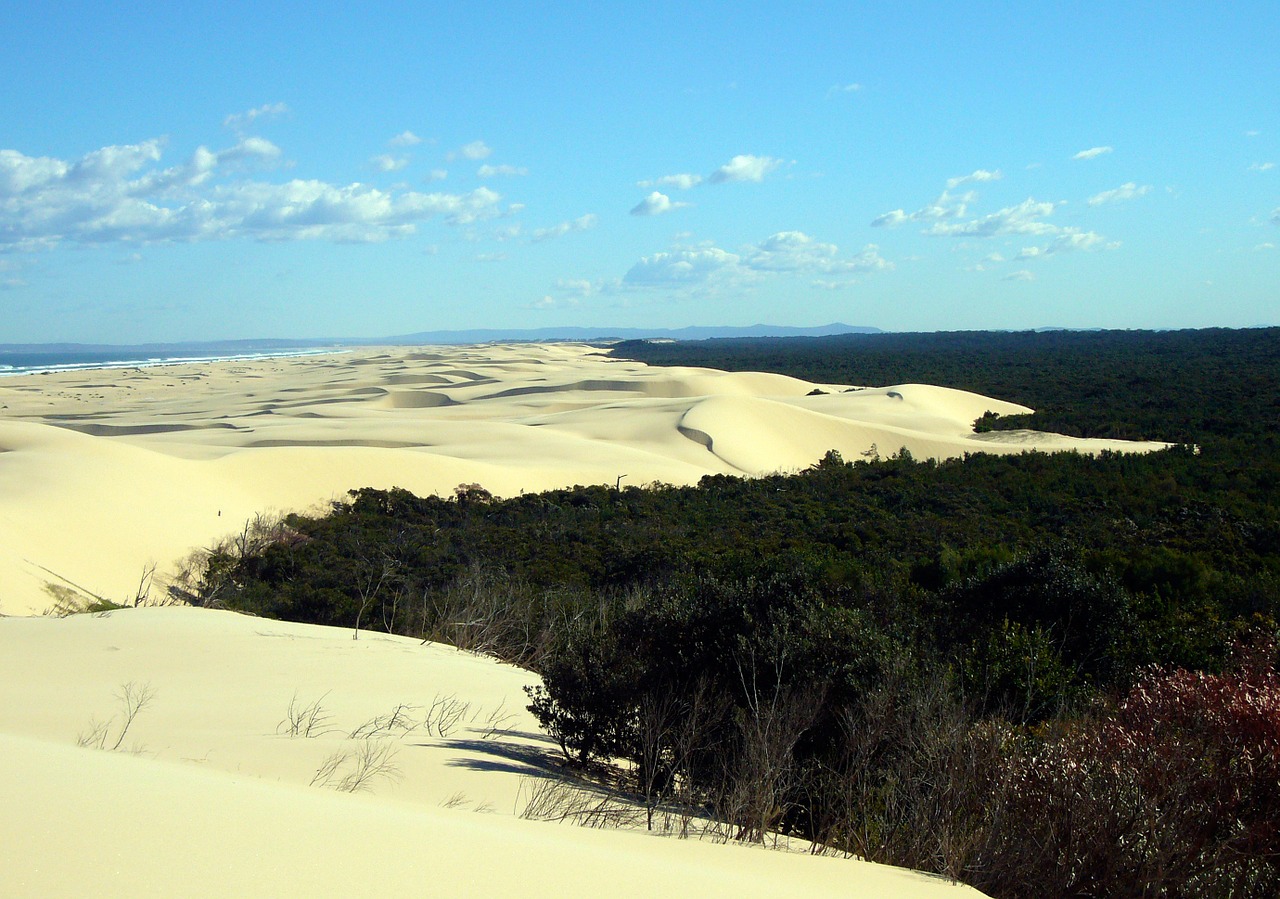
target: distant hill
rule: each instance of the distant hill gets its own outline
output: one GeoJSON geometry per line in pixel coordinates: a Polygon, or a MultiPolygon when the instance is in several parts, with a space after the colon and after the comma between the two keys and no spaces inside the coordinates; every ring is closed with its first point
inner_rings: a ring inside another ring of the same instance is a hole
{"type": "Polygon", "coordinates": [[[646,339],[698,340],[714,338],[779,337],[817,337],[853,333],[883,333],[879,328],[833,323],[814,327],[795,327],[760,324],[743,327],[688,327],[680,329],[646,328],[570,327],[527,329],[493,329],[439,330],[392,336],[171,342],[124,345],[79,343],[0,344],[0,363],[14,364],[10,357],[21,355],[25,359],[20,364],[36,364],[47,359],[24,357],[55,357],[60,361],[89,361],[100,356],[125,359],[181,358],[196,355],[251,354],[339,346],[441,344],[464,344],[509,341],[544,341],[567,340],[590,342],[596,341],[646,339]]]}
{"type": "Polygon", "coordinates": [[[741,327],[718,326],[688,327],[679,329],[591,327],[556,327],[532,329],[483,329],[427,331],[370,342],[463,344],[502,341],[536,341],[567,340],[590,341],[620,339],[654,339],[693,340],[740,337],[780,337],[797,336],[814,337],[853,333],[882,333],[880,328],[833,323],[814,327],[796,327],[760,324],[741,327]]]}

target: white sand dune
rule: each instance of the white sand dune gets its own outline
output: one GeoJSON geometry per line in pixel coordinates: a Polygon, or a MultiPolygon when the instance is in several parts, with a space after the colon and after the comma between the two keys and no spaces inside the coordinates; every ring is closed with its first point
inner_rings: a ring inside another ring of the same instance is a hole
{"type": "Polygon", "coordinates": [[[122,601],[133,596],[145,570],[155,564],[162,576],[193,549],[234,531],[257,512],[312,509],[365,485],[447,495],[460,483],[480,483],[499,496],[579,484],[694,483],[706,474],[755,474],[802,469],[834,448],[850,459],[907,448],[917,458],[946,458],[979,451],[1150,449],[1160,445],[1082,440],[1025,432],[974,435],[970,423],[987,410],[1003,414],[1028,411],[1019,405],[940,387],[907,385],[843,392],[845,385],[816,385],[829,392],[808,397],[815,385],[782,375],[652,367],[606,358],[593,348],[576,345],[524,345],[426,349],[373,349],[323,356],[0,378],[0,613],[29,614],[51,606],[50,583],[122,601]]]}
{"type": "Polygon", "coordinates": [[[668,895],[960,897],[978,893],[927,875],[861,862],[520,819],[534,785],[554,773],[551,748],[521,704],[528,674],[497,662],[414,640],[284,623],[207,610],[142,608],[67,618],[0,618],[0,893],[8,897],[101,896],[335,896],[418,893],[464,896],[637,896],[668,895]],[[445,695],[468,708],[457,729],[442,738],[420,729],[371,741],[389,747],[398,776],[375,778],[366,792],[346,793],[311,781],[327,757],[359,748],[349,731],[406,703],[417,716],[445,695]],[[116,696],[126,684],[153,691],[116,752],[75,745],[94,719],[111,722],[110,746],[123,717],[116,696]],[[320,701],[329,717],[311,738],[279,732],[290,705],[320,701]]]}

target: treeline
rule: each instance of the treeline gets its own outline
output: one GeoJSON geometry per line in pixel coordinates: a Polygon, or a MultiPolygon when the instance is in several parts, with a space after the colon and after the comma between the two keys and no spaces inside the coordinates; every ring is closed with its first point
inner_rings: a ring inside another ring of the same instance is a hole
{"type": "MultiPolygon", "coordinates": [[[[1186,353],[1136,352],[1127,369],[1158,387],[1172,432],[1143,417],[1144,398],[1110,411],[1131,435],[1199,443],[1157,454],[976,456],[942,463],[895,457],[849,463],[832,453],[804,473],[755,479],[710,476],[694,487],[584,487],[500,500],[469,484],[447,498],[360,489],[326,516],[260,525],[210,553],[185,588],[187,598],[289,619],[407,633],[493,653],[543,674],[530,706],[576,765],[629,761],[630,788],[656,814],[676,807],[720,822],[741,840],[785,830],[872,859],[946,873],[997,895],[1274,895],[1280,887],[1280,699],[1274,640],[1280,609],[1280,470],[1267,436],[1240,426],[1274,402],[1273,393],[1245,396],[1254,382],[1280,383],[1273,332],[1208,332],[1176,335],[1186,353]],[[1203,431],[1213,386],[1252,408],[1223,408],[1203,431]],[[1227,341],[1240,372],[1219,358],[1227,341]],[[1155,378],[1159,363],[1183,374],[1155,378]]],[[[899,377],[852,376],[861,364],[853,351],[812,352],[808,372],[759,359],[751,365],[834,383],[932,381],[1035,404],[1025,390],[991,390],[1027,362],[1013,335],[959,335],[952,368],[988,373],[967,382],[902,368],[899,377]]],[[[1094,412],[1076,396],[1105,393],[1128,340],[1161,342],[1159,335],[1082,335],[1102,362],[1059,378],[1062,414],[1094,412]]],[[[1033,335],[1074,354],[1073,335],[1033,335]]],[[[680,363],[731,367],[723,359],[681,358],[680,363]]]]}

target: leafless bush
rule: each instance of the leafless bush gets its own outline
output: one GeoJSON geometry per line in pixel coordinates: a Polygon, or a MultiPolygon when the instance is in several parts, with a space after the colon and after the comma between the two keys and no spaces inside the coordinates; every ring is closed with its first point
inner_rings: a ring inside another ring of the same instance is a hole
{"type": "Polygon", "coordinates": [[[103,723],[91,718],[89,728],[77,737],[77,746],[114,751],[119,749],[138,715],[150,704],[155,694],[150,685],[138,685],[130,681],[124,685],[116,696],[121,706],[120,720],[113,716],[103,723]],[[114,728],[116,732],[113,740],[111,735],[114,728]]]}
{"type": "Polygon", "coordinates": [[[276,726],[276,733],[291,737],[313,738],[323,736],[332,732],[331,724],[332,717],[323,706],[323,700],[329,695],[328,691],[312,703],[300,703],[296,691],[291,699],[284,719],[276,726]]]}
{"type": "Polygon", "coordinates": [[[417,729],[422,723],[412,716],[417,707],[401,703],[389,713],[375,717],[358,726],[348,735],[348,739],[362,739],[366,740],[388,737],[398,733],[404,733],[417,729]]]}
{"type": "Polygon", "coordinates": [[[574,823],[580,826],[596,828],[635,828],[645,819],[646,809],[611,792],[587,789],[583,785],[562,779],[542,778],[523,778],[518,794],[517,802],[524,802],[517,815],[522,819],[574,823]]]}
{"type": "Polygon", "coordinates": [[[399,745],[387,739],[367,739],[359,741],[354,748],[345,748],[337,750],[325,759],[310,782],[312,786],[328,787],[345,792],[370,791],[373,782],[379,778],[394,781],[400,779],[401,773],[394,760],[399,751],[399,745]]]}

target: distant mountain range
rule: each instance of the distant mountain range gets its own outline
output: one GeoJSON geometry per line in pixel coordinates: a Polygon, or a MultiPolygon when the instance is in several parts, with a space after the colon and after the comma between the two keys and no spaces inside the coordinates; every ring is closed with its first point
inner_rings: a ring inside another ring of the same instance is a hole
{"type": "Polygon", "coordinates": [[[129,351],[140,356],[155,357],[183,356],[193,354],[244,354],[336,346],[442,344],[466,344],[509,341],[545,341],[568,340],[588,342],[613,340],[650,339],[692,340],[739,337],[813,337],[852,333],[882,333],[879,328],[834,323],[815,327],[793,327],[761,324],[743,327],[688,327],[679,329],[587,327],[554,327],[530,329],[495,329],[439,330],[385,337],[355,338],[264,339],[154,343],[124,346],[120,345],[61,343],[35,344],[0,344],[0,354],[46,354],[57,355],[129,351]]]}

